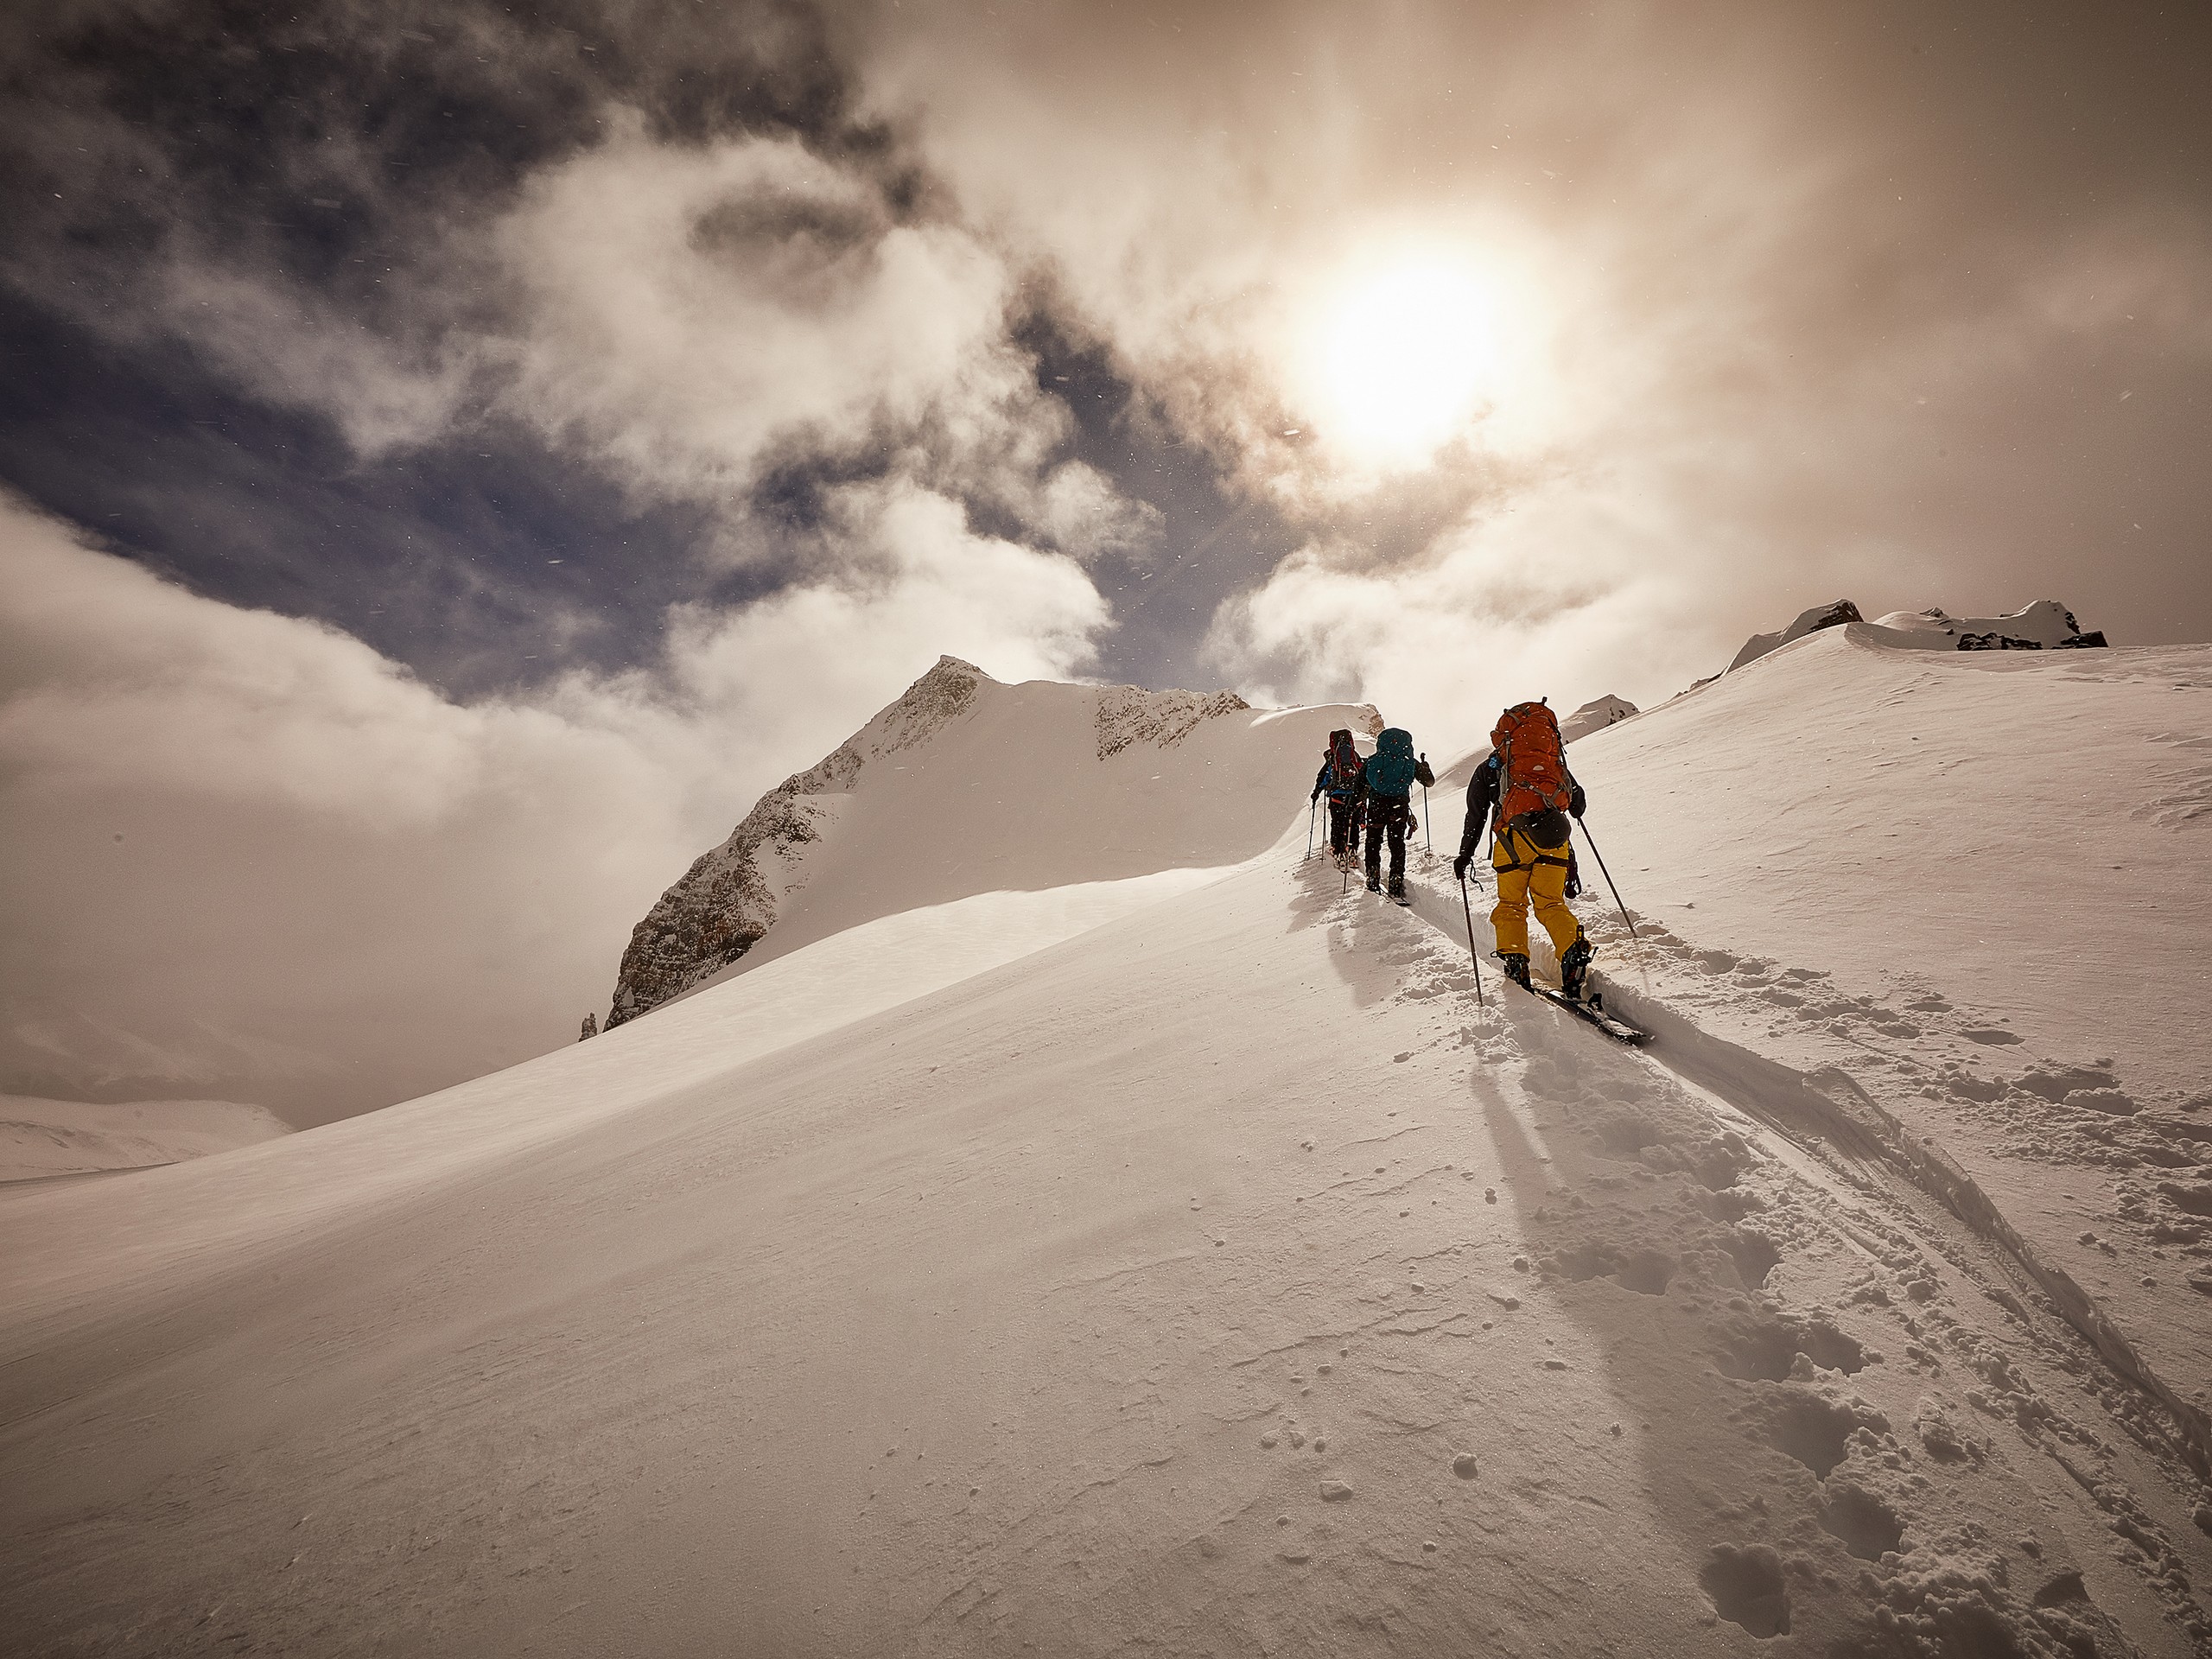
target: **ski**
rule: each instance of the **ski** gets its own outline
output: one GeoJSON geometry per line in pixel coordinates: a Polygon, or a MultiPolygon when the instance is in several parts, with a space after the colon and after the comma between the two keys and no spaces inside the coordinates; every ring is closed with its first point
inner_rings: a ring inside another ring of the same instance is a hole
{"type": "Polygon", "coordinates": [[[1582,1020],[1628,1046],[1637,1046],[1651,1041],[1651,1034],[1609,1014],[1603,1008],[1601,993],[1592,993],[1587,1001],[1577,1001],[1552,987],[1538,984],[1522,988],[1582,1020]]]}

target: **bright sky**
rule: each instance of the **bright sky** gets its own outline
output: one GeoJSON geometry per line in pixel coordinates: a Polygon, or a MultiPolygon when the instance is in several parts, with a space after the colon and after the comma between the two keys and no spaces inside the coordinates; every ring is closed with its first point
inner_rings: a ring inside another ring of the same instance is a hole
{"type": "Polygon", "coordinates": [[[372,1104],[546,1047],[604,999],[629,925],[768,785],[816,760],[946,652],[994,671],[1378,702],[1440,756],[1484,729],[1506,697],[1659,699],[1726,663],[1745,636],[1830,599],[1986,614],[2052,596],[2123,644],[2212,634],[2212,475],[2202,450],[2212,375],[2212,202],[2198,68],[2212,54],[2202,7],[1403,5],[1351,19],[1341,5],[577,4],[550,18],[481,0],[369,8],[310,2],[245,34],[230,8],[157,0],[22,10],[0,23],[0,834],[19,855],[0,874],[0,1089],[65,1096],[232,1092],[314,1116],[372,1104]]]}

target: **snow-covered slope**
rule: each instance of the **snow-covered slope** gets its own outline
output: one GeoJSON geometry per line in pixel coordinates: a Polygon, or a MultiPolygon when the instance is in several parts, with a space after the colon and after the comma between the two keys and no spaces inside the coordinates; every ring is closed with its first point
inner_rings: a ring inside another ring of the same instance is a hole
{"type": "Polygon", "coordinates": [[[1418,857],[1410,912],[1302,858],[1313,741],[1286,746],[1270,845],[1231,869],[1164,876],[1174,894],[978,973],[942,962],[1030,900],[1016,884],[899,908],[772,957],[594,1040],[410,1104],[197,1163],[31,1193],[0,1208],[0,1618],[23,1651],[911,1654],[1357,1653],[2186,1656],[2212,1642],[2212,1489],[2190,1426],[2185,1320],[2202,1253],[2184,1197],[2212,1183],[2170,1005],[2096,988],[2206,925],[2208,651],[1936,656],[1838,628],[1575,746],[1596,828],[1649,942],[1583,899],[1614,996],[1661,1033],[1635,1053],[1491,978],[1480,1004],[1449,866],[1418,857]],[[2115,838],[2168,873],[2152,891],[2084,872],[2115,838]]]}
{"type": "Polygon", "coordinates": [[[830,757],[764,796],[722,846],[702,856],[639,925],[621,963],[608,1025],[615,1026],[746,963],[766,961],[878,917],[986,893],[1037,892],[1237,862],[1274,840],[1301,759],[1316,766],[1331,721],[1379,730],[1374,711],[1363,706],[1257,715],[1237,696],[1038,683],[1009,687],[948,656],[830,757]]]}
{"type": "Polygon", "coordinates": [[[251,1144],[290,1133],[289,1126],[263,1107],[221,1101],[187,1100],[101,1104],[0,1095],[0,1183],[170,1163],[251,1144]]]}
{"type": "Polygon", "coordinates": [[[2212,1052],[2202,1018],[2212,986],[2212,647],[1946,655],[1897,647],[1885,628],[1853,624],[1805,639],[1705,689],[1576,747],[1574,768],[1591,793],[1590,821],[1630,903],[1664,926],[1650,950],[1612,952],[1614,975],[1799,1070],[1841,1065],[1966,1163],[2046,1255],[2101,1299],[2198,1409],[2212,1408],[2212,1052]]]}

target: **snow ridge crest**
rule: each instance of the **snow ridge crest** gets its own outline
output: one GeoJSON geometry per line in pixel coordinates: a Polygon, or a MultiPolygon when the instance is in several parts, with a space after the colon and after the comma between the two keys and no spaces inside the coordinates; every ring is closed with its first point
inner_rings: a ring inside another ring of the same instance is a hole
{"type": "MultiPolygon", "coordinates": [[[[1923,611],[1893,611],[1873,620],[1870,637],[1887,645],[1964,651],[2004,651],[2099,648],[2108,644],[2102,631],[2082,631],[2072,612],[2058,601],[2044,599],[1999,616],[1957,619],[1934,607],[1923,611]]],[[[1751,635],[1724,672],[1734,672],[1811,633],[1833,627],[1866,624],[1862,612],[1847,598],[1807,610],[1783,630],[1751,635]]]]}
{"type": "Polygon", "coordinates": [[[922,744],[971,709],[987,674],[972,664],[946,655],[851,738],[812,766],[787,779],[760,798],[722,844],[699,857],[636,925],[622,957],[606,1029],[611,1029],[692,988],[745,955],[776,920],[779,888],[788,891],[810,846],[818,841],[834,815],[833,804],[810,798],[849,792],[867,762],[922,744]]]}

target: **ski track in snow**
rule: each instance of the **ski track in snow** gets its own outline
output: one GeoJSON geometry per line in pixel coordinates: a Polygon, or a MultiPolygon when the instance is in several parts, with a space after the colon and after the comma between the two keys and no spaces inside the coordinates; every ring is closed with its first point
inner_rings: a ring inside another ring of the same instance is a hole
{"type": "MultiPolygon", "coordinates": [[[[1725,1256],[1752,1300],[1727,1294],[1724,1268],[1707,1325],[1722,1373],[1744,1390],[1732,1417],[1803,1467],[1784,1484],[1802,1507],[1794,1529],[1770,1497],[1745,1530],[1770,1541],[1715,1544],[1700,1578],[1721,1615],[1759,1636],[1778,1634],[1779,1609],[1793,1606],[1801,1629],[1834,1581],[1783,1535],[1811,1540],[1810,1522],[1860,1556],[1896,1568],[1878,1628],[1935,1643],[1928,1651],[2130,1650],[2096,1605],[2140,1605],[2146,1595],[2186,1643],[2201,1651],[2212,1637],[2196,1583],[2205,1554],[2191,1527],[2204,1453],[2202,1422],[2126,1351],[2115,1375],[2083,1351],[2095,1320],[2046,1294],[2048,1270],[2000,1219],[1992,1239],[1957,1210],[1962,1173],[1923,1136],[1922,1155],[1934,1168],[1913,1168],[1885,1131],[1882,1110],[1840,1066],[1807,1076],[1708,1035],[1669,1001],[1702,976],[1739,964],[1726,953],[1701,952],[1643,916],[1641,944],[1586,897],[1575,906],[1611,963],[1632,963],[1647,988],[1643,996],[1599,974],[1608,1001],[1661,1039],[1648,1051],[1628,1051],[1488,977],[1512,1050],[1492,1063],[1520,1058],[1529,1111],[1548,1102],[1559,1117],[1531,1125],[1583,1128],[1600,1154],[1628,1162],[1630,1181],[1685,1171],[1705,1192],[1692,1205],[1707,1224],[1645,1203],[1593,1198],[1592,1187],[1624,1191],[1620,1177],[1560,1178],[1558,1136],[1522,1171],[1548,1193],[1567,1193],[1534,1217],[1561,1241],[1535,1269],[1565,1284],[1602,1279],[1652,1298],[1681,1288],[1701,1249],[1707,1264],[1725,1256]],[[2109,1577],[2109,1562],[2054,1558],[2046,1539],[2007,1538],[1984,1518],[2020,1510],[2024,1497],[1970,1489],[1988,1480],[2006,1452],[2013,1476],[2048,1507],[2053,1466],[2121,1541],[2109,1554],[2133,1570],[2133,1583],[2109,1577]]],[[[1467,974],[1466,924],[1444,860],[1416,861],[1414,912],[1452,944],[1427,951],[1433,976],[1411,978],[1408,995],[1455,990],[1467,974]]],[[[1681,1470],[1726,1466],[1741,1456],[1683,1446],[1681,1470]]],[[[1694,1001],[1740,1003],[1771,975],[1771,964],[1752,964],[1751,984],[1694,1001]]],[[[1475,909],[1478,944],[1489,944],[1484,905],[1475,909]]],[[[1539,931],[1538,969],[1556,976],[1539,931]]],[[[1366,925],[1388,926],[1390,912],[1371,912],[1366,925]]]]}
{"type": "MultiPolygon", "coordinates": [[[[2187,1103],[2126,1062],[2072,1052],[2072,1027],[1977,1004],[1929,954],[1919,985],[1745,952],[1738,924],[1685,914],[1628,941],[1599,884],[1576,906],[1600,944],[1600,980],[1660,1040],[1632,1052],[1484,972],[1482,1007],[1448,863],[1416,850],[1408,910],[1300,855],[1302,820],[1265,856],[1149,906],[1104,902],[1073,938],[1040,927],[1019,958],[976,963],[827,1030],[797,1024],[810,979],[896,934],[838,933],[563,1054],[328,1131],[1,1207],[0,1616],[25,1652],[1098,1653],[2183,1655],[2211,1651],[2212,1510],[2187,1426],[2192,1329],[2113,1293],[2197,1261],[2187,1201],[2207,1178],[2187,1103]],[[2109,1317],[2145,1375],[2133,1381],[2050,1292],[2055,1268],[2109,1317]]],[[[1840,629],[1774,652],[1705,710],[1852,646],[1840,629]]],[[[1645,715],[1575,750],[1592,791],[1612,756],[1675,729],[1645,715]]]]}

